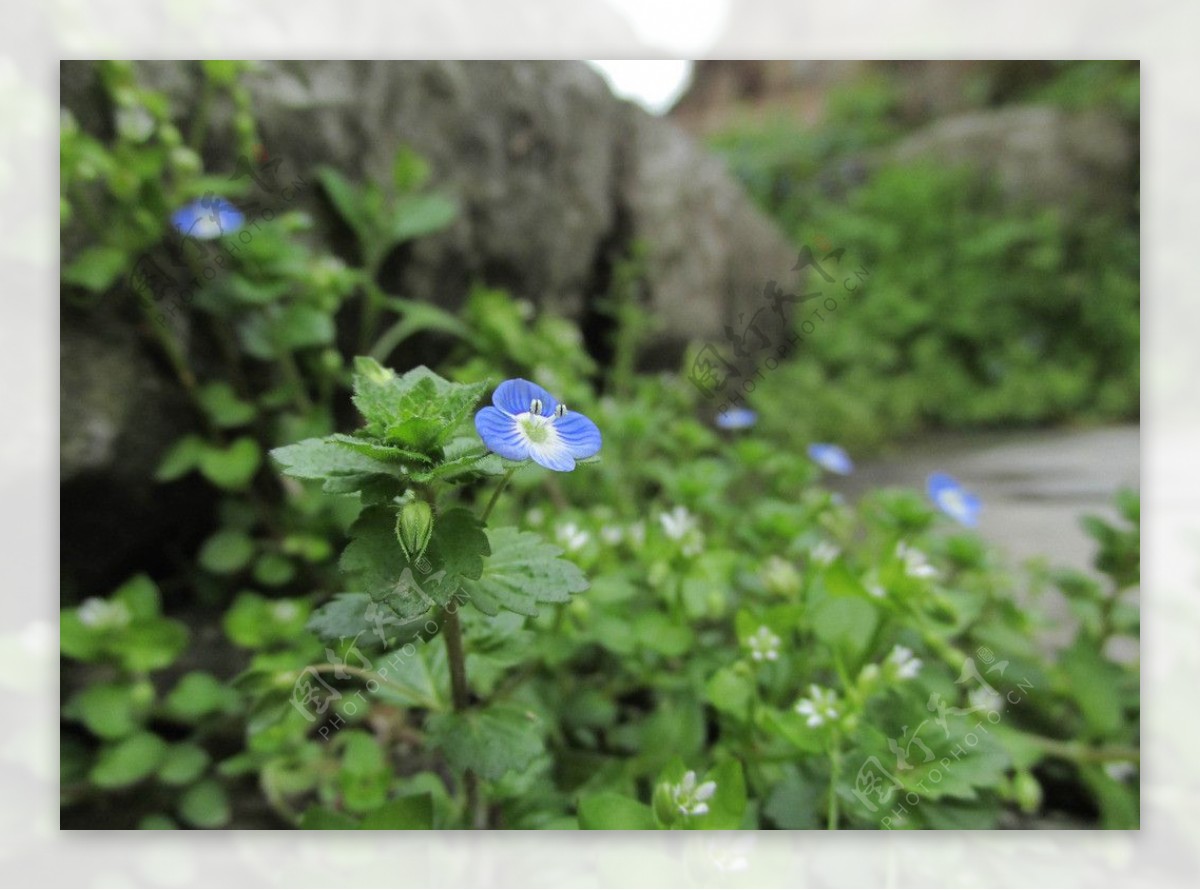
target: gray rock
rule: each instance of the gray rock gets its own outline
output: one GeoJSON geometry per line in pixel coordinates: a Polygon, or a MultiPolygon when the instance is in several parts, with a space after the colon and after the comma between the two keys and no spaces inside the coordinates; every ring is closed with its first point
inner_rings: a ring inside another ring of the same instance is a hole
{"type": "Polygon", "coordinates": [[[877,159],[883,163],[933,162],[940,165],[969,167],[995,180],[1006,197],[1015,202],[1028,201],[1073,212],[1108,209],[1133,210],[1132,174],[1137,140],[1118,120],[1099,112],[1071,113],[1051,106],[1015,106],[996,110],[973,112],[938,121],[883,152],[877,159]]]}
{"type": "MultiPolygon", "coordinates": [[[[795,256],[783,237],[759,214],[723,166],[675,126],[613,96],[601,77],[581,62],[264,62],[247,80],[265,150],[283,162],[280,174],[309,180],[294,204],[316,218],[314,236],[341,250],[353,250],[311,174],[318,164],[328,164],[355,181],[389,182],[396,149],[406,143],[431,161],[434,186],[458,198],[462,211],[450,229],[404,246],[383,266],[383,283],[389,291],[456,309],[475,282],[503,287],[545,309],[596,324],[595,301],[604,296],[615,264],[640,240],[647,246],[643,297],[664,322],[650,352],[656,365],[676,366],[691,338],[721,340],[723,328],[749,307],[758,308],[765,280],[788,281],[795,256]]],[[[104,511],[123,503],[128,509],[114,524],[140,529],[145,540],[63,559],[95,568],[112,565],[165,534],[152,471],[167,446],[193,422],[168,410],[184,396],[127,323],[102,306],[91,320],[64,330],[62,360],[62,433],[63,525],[104,530],[104,511]]],[[[84,126],[104,137],[109,125],[93,62],[62,64],[62,102],[84,126]]],[[[147,62],[138,64],[139,80],[167,93],[182,125],[195,114],[200,93],[199,67],[191,63],[147,62]]],[[[205,160],[210,170],[233,171],[235,160],[228,110],[215,103],[206,133],[205,160]]],[[[182,332],[196,363],[210,358],[182,332]]]]}

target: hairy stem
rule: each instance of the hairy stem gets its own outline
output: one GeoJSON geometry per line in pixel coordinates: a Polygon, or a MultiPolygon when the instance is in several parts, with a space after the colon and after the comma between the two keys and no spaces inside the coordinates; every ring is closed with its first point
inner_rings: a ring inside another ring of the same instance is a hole
{"type": "MultiPolygon", "coordinates": [[[[443,609],[443,633],[446,645],[451,683],[452,702],[456,713],[462,713],[470,707],[470,692],[466,674],[465,655],[461,626],[457,610],[443,609]]],[[[463,774],[466,794],[466,810],[473,829],[487,828],[487,810],[482,795],[478,776],[470,769],[463,774]]]]}
{"type": "Polygon", "coordinates": [[[497,487],[481,515],[481,522],[486,523],[500,496],[515,472],[516,467],[511,467],[507,472],[500,482],[497,487]]]}

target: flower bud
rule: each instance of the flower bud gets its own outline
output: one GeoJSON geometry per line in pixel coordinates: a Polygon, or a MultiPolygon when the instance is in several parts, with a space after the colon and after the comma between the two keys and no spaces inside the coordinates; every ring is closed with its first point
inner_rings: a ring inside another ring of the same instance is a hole
{"type": "Polygon", "coordinates": [[[1035,813],[1040,809],[1042,801],[1042,789],[1037,779],[1029,771],[1020,771],[1014,776],[1013,783],[1014,798],[1023,812],[1027,814],[1035,813]]]}
{"type": "Polygon", "coordinates": [[[397,518],[396,533],[401,546],[410,563],[418,563],[430,543],[433,527],[433,515],[431,507],[425,501],[415,500],[404,505],[397,518]]]}

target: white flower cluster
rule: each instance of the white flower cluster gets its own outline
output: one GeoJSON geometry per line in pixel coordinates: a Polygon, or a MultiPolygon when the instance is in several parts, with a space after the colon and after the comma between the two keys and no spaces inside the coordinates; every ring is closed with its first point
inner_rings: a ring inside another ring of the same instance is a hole
{"type": "Polygon", "coordinates": [[[556,527],[555,534],[558,541],[568,553],[580,550],[590,542],[590,534],[585,530],[581,528],[574,522],[570,521],[556,527]]]}
{"type": "Polygon", "coordinates": [[[782,639],[764,625],[758,628],[753,634],[746,639],[746,644],[750,651],[751,658],[756,661],[774,661],[778,659],[782,639]]]}
{"type": "Polygon", "coordinates": [[[921,660],[915,657],[912,650],[900,645],[896,645],[888,657],[887,661],[894,669],[897,679],[911,679],[916,677],[923,664],[921,660]]]}
{"type": "Polygon", "coordinates": [[[829,721],[836,720],[840,715],[837,694],[832,690],[825,689],[815,684],[811,684],[809,688],[809,697],[799,700],[795,706],[795,712],[807,718],[806,722],[809,727],[818,727],[829,721]]]}
{"type": "Polygon", "coordinates": [[[927,558],[923,552],[900,541],[896,549],[896,554],[904,563],[905,571],[910,577],[919,578],[928,578],[937,577],[938,571],[928,562],[927,558]]]}
{"type": "Polygon", "coordinates": [[[683,505],[675,507],[670,513],[660,513],[659,519],[664,531],[668,538],[681,543],[681,552],[686,556],[697,556],[702,552],[704,545],[704,538],[695,518],[683,505]]]}
{"type": "Polygon", "coordinates": [[[830,565],[836,559],[840,553],[840,549],[834,545],[827,541],[823,540],[810,550],[810,555],[813,562],[819,565],[826,566],[830,565]]]}
{"type": "Polygon", "coordinates": [[[672,802],[683,816],[697,816],[706,814],[709,810],[707,801],[711,799],[718,788],[714,781],[707,781],[698,785],[695,771],[690,770],[685,773],[680,783],[672,785],[669,790],[672,802]]]}

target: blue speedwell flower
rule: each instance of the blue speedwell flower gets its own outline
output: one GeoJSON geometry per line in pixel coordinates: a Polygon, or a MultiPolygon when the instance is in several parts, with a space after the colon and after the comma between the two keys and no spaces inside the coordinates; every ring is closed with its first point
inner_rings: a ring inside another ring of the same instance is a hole
{"type": "Polygon", "coordinates": [[[832,444],[818,443],[808,445],[808,454],[811,459],[827,471],[843,475],[847,475],[853,472],[854,465],[846,451],[839,446],[832,444]]]}
{"type": "Polygon", "coordinates": [[[981,509],[981,502],[978,496],[964,489],[958,481],[946,473],[936,472],[928,477],[927,488],[929,496],[939,509],[965,526],[976,527],[981,509]]]}
{"type": "Polygon", "coordinates": [[[714,420],[719,428],[727,430],[739,430],[749,428],[755,425],[758,416],[756,412],[748,408],[736,407],[719,413],[714,420]]]}
{"type": "Polygon", "coordinates": [[[601,449],[601,435],[595,424],[584,415],[569,411],[549,393],[534,383],[519,378],[505,381],[494,391],[493,406],[482,408],[475,416],[476,429],[486,446],[501,457],[517,461],[531,459],[542,466],[555,471],[569,471],[574,469],[576,461],[595,455],[601,449]]]}
{"type": "Polygon", "coordinates": [[[211,240],[235,232],[243,226],[244,214],[225,199],[207,195],[175,211],[171,218],[172,225],[183,235],[203,240],[211,240]]]}

